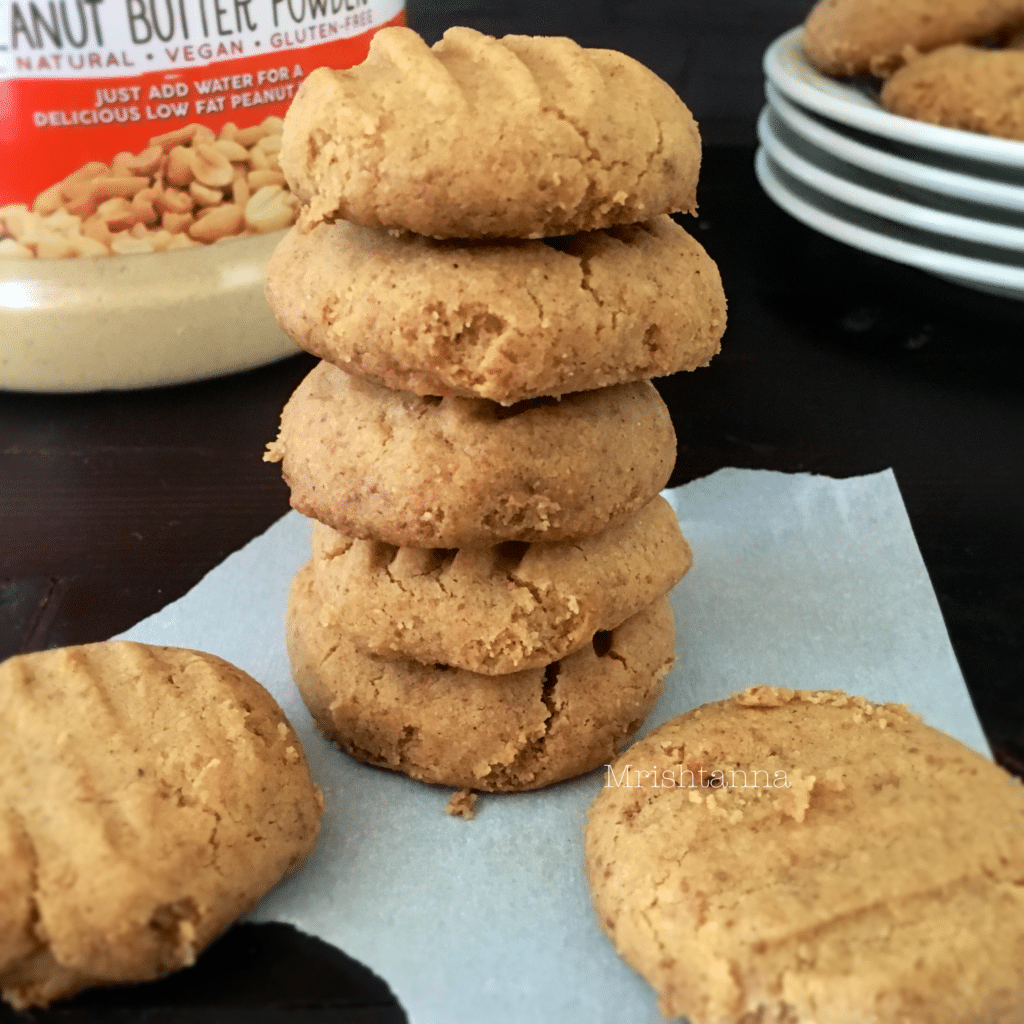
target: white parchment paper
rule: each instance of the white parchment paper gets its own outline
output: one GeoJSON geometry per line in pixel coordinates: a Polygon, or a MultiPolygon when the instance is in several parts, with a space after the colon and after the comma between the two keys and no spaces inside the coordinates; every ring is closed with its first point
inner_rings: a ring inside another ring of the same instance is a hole
{"type": "MultiPolygon", "coordinates": [[[[310,522],[293,512],[213,571],[186,596],[123,635],[129,639],[209,650],[244,668],[271,691],[297,729],[327,803],[320,841],[308,865],[265,897],[251,918],[287,922],[324,938],[371,967],[390,984],[414,1024],[499,1022],[614,1024],[660,1021],[652,991],[619,957],[600,931],[590,905],[581,856],[585,810],[606,780],[604,771],[533,794],[479,797],[476,820],[466,822],[443,813],[451,791],[360,765],[320,738],[291,681],[283,639],[286,598],[292,576],[310,556],[310,522]]],[[[987,754],[988,749],[954,656],[894,478],[890,472],[839,481],[817,476],[723,470],[667,494],[694,549],[694,567],[672,594],[678,629],[678,662],[643,733],[672,716],[751,684],[844,689],[876,700],[906,702],[930,723],[987,754]]]]}

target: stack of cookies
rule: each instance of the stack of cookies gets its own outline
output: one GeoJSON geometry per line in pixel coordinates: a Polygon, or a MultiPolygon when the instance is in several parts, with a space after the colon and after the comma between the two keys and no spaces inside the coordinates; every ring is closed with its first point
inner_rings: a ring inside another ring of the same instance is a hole
{"type": "Polygon", "coordinates": [[[432,49],[408,28],[377,33],[365,63],[348,71],[317,70],[306,79],[286,118],[280,164],[304,209],[268,269],[268,299],[281,325],[300,346],[323,359],[289,400],[267,459],[281,462],[294,507],[315,520],[312,560],[296,576],[289,607],[288,642],[295,680],[322,731],[355,757],[429,781],[477,791],[529,790],[583,773],[608,762],[652,708],[674,655],[673,619],[665,595],[690,566],[690,550],[661,491],[675,463],[675,438],[669,413],[649,378],[703,365],[716,353],[725,324],[725,302],[715,264],[668,213],[694,210],[701,141],[690,113],[667,84],[622,53],[583,49],[568,39],[487,36],[454,28],[432,49]]]}

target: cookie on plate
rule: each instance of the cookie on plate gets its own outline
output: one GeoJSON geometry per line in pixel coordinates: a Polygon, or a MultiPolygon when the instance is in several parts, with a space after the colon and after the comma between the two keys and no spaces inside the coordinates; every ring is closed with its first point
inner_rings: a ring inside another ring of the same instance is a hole
{"type": "Polygon", "coordinates": [[[882,104],[892,113],[943,126],[1008,138],[1024,140],[1024,50],[993,50],[964,45],[951,45],[936,50],[909,63],[894,74],[885,84],[881,93],[882,104]]]}
{"type": "Polygon", "coordinates": [[[977,40],[1020,26],[1024,21],[1024,5],[1018,0],[819,0],[804,22],[804,42],[808,55],[815,66],[827,75],[846,76],[869,72],[884,77],[917,55],[953,43],[977,40]]]}
{"type": "Polygon", "coordinates": [[[548,666],[499,676],[478,674],[448,667],[363,654],[334,630],[315,591],[310,564],[295,577],[288,612],[287,641],[294,679],[320,730],[353,756],[370,764],[403,772],[422,781],[484,791],[533,790],[605,765],[652,709],[674,656],[672,611],[664,597],[608,633],[598,633],[587,646],[548,666]]]}
{"type": "Polygon", "coordinates": [[[345,219],[365,226],[403,229],[438,237],[541,237],[646,220],[663,213],[694,210],[701,151],[698,129],[690,112],[667,84],[634,59],[615,51],[584,49],[570,39],[510,36],[497,40],[465,27],[450,28],[432,49],[411,29],[391,26],[374,35],[366,61],[348,70],[316,69],[303,81],[285,118],[280,163],[292,190],[306,205],[299,221],[307,227],[324,220],[345,219]]]}
{"type": "Polygon", "coordinates": [[[544,241],[454,242],[407,234],[397,236],[343,222],[319,225],[307,234],[294,228],[276,248],[268,270],[267,296],[280,324],[299,346],[358,375],[387,386],[421,394],[476,397],[507,403],[654,377],[703,366],[717,353],[726,320],[726,304],[717,267],[697,242],[668,216],[647,222],[544,241]]]}
{"type": "Polygon", "coordinates": [[[323,799],[311,780],[299,741],[277,704],[255,680],[223,660],[201,652],[110,641],[14,657],[0,665],[0,969],[0,992],[15,1007],[42,1005],[91,986],[152,979],[185,966],[281,878],[304,862],[316,838],[323,799]]]}
{"type": "Polygon", "coordinates": [[[439,549],[399,548],[373,541],[354,541],[317,522],[313,531],[313,565],[316,587],[333,627],[364,652],[444,664],[486,674],[504,674],[545,665],[590,642],[595,632],[611,630],[670,590],[692,565],[692,554],[669,503],[659,496],[619,525],[577,542],[529,544],[512,542],[487,548],[439,549]]]}
{"type": "Polygon", "coordinates": [[[370,384],[323,361],[300,384],[283,410],[279,437],[268,447],[267,461],[280,461],[294,508],[352,538],[378,540],[397,546],[450,548],[493,545],[508,540],[550,542],[582,538],[614,525],[648,503],[665,486],[675,462],[675,436],[668,410],[650,381],[639,382],[505,407],[480,399],[422,397],[370,384]]]}
{"type": "Polygon", "coordinates": [[[590,811],[586,832],[586,864],[599,921],[626,960],[656,988],[665,1017],[685,1016],[694,1024],[825,1024],[1009,1024],[1024,1017],[1024,787],[1001,769],[895,704],[877,705],[842,693],[756,687],[666,723],[618,757],[590,811]]]}

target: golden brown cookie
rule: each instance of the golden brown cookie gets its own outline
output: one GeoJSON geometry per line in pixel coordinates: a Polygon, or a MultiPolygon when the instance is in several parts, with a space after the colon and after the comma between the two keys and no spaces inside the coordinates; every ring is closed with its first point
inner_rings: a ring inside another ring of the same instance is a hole
{"type": "Polygon", "coordinates": [[[892,113],[948,127],[1014,139],[1024,139],[1024,50],[992,50],[963,45],[950,45],[914,60],[895,73],[885,84],[881,93],[883,105],[892,113]]]}
{"type": "Polygon", "coordinates": [[[726,304],[717,268],[698,243],[668,216],[650,222],[544,241],[452,242],[405,234],[399,236],[342,222],[320,225],[307,233],[294,229],[277,247],[268,270],[267,297],[283,329],[303,348],[356,374],[381,384],[421,394],[478,397],[506,403],[654,377],[703,366],[717,353],[726,321],[726,304]]]}
{"type": "Polygon", "coordinates": [[[294,679],[319,728],[347,752],[368,763],[400,771],[422,781],[484,791],[514,791],[534,789],[593,770],[609,760],[652,709],[674,657],[672,612],[664,597],[609,633],[598,633],[589,645],[548,666],[503,676],[484,675],[407,660],[389,660],[361,653],[321,619],[322,605],[314,590],[311,566],[307,565],[294,580],[288,614],[288,646],[294,679]]]}
{"type": "Polygon", "coordinates": [[[668,722],[618,757],[590,811],[586,832],[587,868],[599,920],[624,957],[656,988],[665,1017],[684,1015],[694,1024],[1010,1024],[1024,1019],[1024,787],[1001,769],[897,705],[879,705],[840,693],[756,687],[668,722]]]}
{"type": "Polygon", "coordinates": [[[315,585],[331,626],[363,652],[448,665],[486,674],[504,674],[545,665],[590,642],[595,632],[610,630],[669,591],[691,566],[692,556],[671,506],[660,496],[622,523],[580,541],[551,544],[508,543],[488,548],[439,549],[399,548],[373,541],[354,541],[317,522],[313,534],[315,585]]]}
{"type": "Polygon", "coordinates": [[[917,55],[951,43],[974,41],[1024,25],[1024,2],[1020,0],[819,0],[806,19],[804,26],[804,42],[809,57],[818,69],[828,75],[845,76],[868,72],[884,77],[917,55]]]}
{"type": "Polygon", "coordinates": [[[0,665],[0,982],[3,997],[15,1007],[44,1004],[90,986],[152,979],[187,965],[276,882],[304,862],[316,838],[323,799],[311,781],[299,741],[275,701],[254,679],[219,658],[195,651],[111,641],[14,657],[0,665]]]}
{"type": "Polygon", "coordinates": [[[667,408],[651,383],[640,382],[505,407],[481,399],[427,398],[388,389],[350,376],[328,363],[320,363],[299,386],[283,410],[279,438],[268,448],[267,461],[281,461],[294,508],[352,538],[375,540],[402,547],[487,547],[506,540],[555,542],[588,536],[613,525],[648,503],[665,486],[675,462],[675,436],[667,408]]]}
{"type": "Polygon", "coordinates": [[[344,219],[366,226],[404,229],[437,237],[541,237],[646,220],[663,213],[694,210],[701,151],[699,132],[690,112],[667,84],[632,58],[611,50],[585,50],[569,39],[507,36],[499,41],[468,28],[451,28],[432,49],[410,28],[391,27],[375,34],[366,61],[348,70],[317,69],[306,78],[289,107],[279,161],[293,191],[306,205],[301,221],[307,227],[324,220],[344,219]]]}

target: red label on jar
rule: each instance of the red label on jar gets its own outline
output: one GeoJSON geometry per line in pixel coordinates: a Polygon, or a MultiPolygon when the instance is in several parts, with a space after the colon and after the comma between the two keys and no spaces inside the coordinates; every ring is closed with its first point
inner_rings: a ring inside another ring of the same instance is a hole
{"type": "Polygon", "coordinates": [[[198,122],[218,133],[229,121],[241,128],[259,124],[269,116],[282,117],[304,77],[316,67],[348,68],[364,60],[373,34],[382,27],[406,23],[402,0],[0,0],[6,38],[0,46],[0,150],[4,155],[0,205],[31,202],[40,192],[91,162],[109,163],[117,153],[141,153],[154,137],[198,122]]]}

